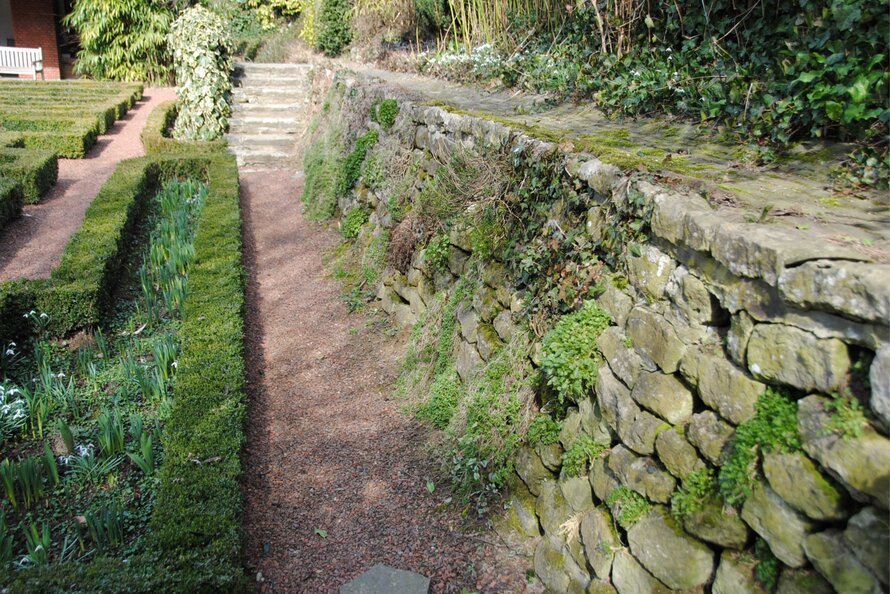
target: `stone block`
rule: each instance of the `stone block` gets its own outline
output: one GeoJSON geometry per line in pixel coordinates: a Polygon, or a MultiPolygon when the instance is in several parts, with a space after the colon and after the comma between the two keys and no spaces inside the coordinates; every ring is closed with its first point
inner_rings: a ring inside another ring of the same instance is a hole
{"type": "Polygon", "coordinates": [[[864,565],[886,586],[890,581],[890,565],[888,561],[890,557],[890,524],[887,513],[878,510],[874,507],[867,507],[851,517],[844,532],[844,537],[846,544],[860,562],[864,565]]]}
{"type": "Polygon", "coordinates": [[[634,304],[633,300],[628,294],[609,283],[608,282],[604,291],[596,300],[598,306],[609,314],[618,327],[623,327],[629,314],[633,308],[634,304]]]}
{"type": "Polygon", "coordinates": [[[484,323],[477,326],[476,339],[476,347],[483,361],[489,361],[494,355],[503,345],[497,333],[492,325],[488,323],[484,323]]]}
{"type": "Polygon", "coordinates": [[[654,246],[648,244],[642,246],[639,256],[630,255],[627,259],[627,265],[628,277],[632,285],[653,300],[659,300],[663,298],[668,281],[676,266],[675,260],[654,246]]]}
{"type": "Polygon", "coordinates": [[[478,315],[468,302],[465,301],[458,304],[455,311],[457,320],[460,326],[461,335],[463,339],[472,344],[475,344],[477,340],[477,329],[480,322],[478,315]]]}
{"type": "Polygon", "coordinates": [[[559,441],[564,449],[568,449],[576,440],[582,430],[582,419],[579,409],[573,407],[567,410],[562,425],[559,436],[559,441]]]}
{"type": "Polygon", "coordinates": [[[756,580],[755,573],[756,563],[752,560],[743,558],[741,554],[725,550],[721,555],[720,561],[711,590],[711,594],[769,594],[767,590],[756,580]]]}
{"type": "Polygon", "coordinates": [[[597,400],[604,419],[626,445],[639,454],[648,455],[654,451],[654,442],[658,432],[668,427],[666,423],[647,412],[640,409],[630,396],[630,392],[611,372],[607,367],[600,367],[596,387],[597,400]]]}
{"type": "Polygon", "coordinates": [[[513,335],[515,328],[511,313],[507,308],[498,314],[494,319],[493,326],[501,340],[505,342],[509,342],[513,335]]]}
{"type": "Polygon", "coordinates": [[[609,468],[622,484],[656,502],[663,503],[669,503],[676,486],[676,480],[669,474],[653,459],[647,456],[641,457],[636,455],[622,445],[618,445],[611,450],[607,460],[609,468]]]}
{"type": "Polygon", "coordinates": [[[577,173],[577,177],[587,182],[590,188],[602,196],[610,196],[612,193],[612,188],[622,176],[621,170],[617,167],[613,165],[604,163],[596,158],[592,158],[579,166],[577,173]]]}
{"type": "Polygon", "coordinates": [[[854,496],[860,499],[870,498],[886,511],[890,505],[890,467],[887,463],[890,458],[890,440],[867,427],[860,437],[845,437],[829,430],[830,414],[826,409],[827,399],[819,396],[810,396],[798,401],[798,426],[804,451],[833,476],[853,491],[854,496]]]}
{"type": "Polygon", "coordinates": [[[879,594],[882,589],[876,577],[861,563],[847,546],[842,533],[838,530],[828,530],[807,536],[803,546],[806,552],[807,557],[813,565],[831,584],[837,592],[847,594],[879,594]]]}
{"type": "Polygon", "coordinates": [[[678,590],[690,589],[702,586],[710,582],[714,564],[714,552],[702,542],[689,536],[674,522],[666,508],[657,505],[653,510],[630,528],[626,534],[632,555],[656,578],[671,589],[678,590]]]}
{"type": "Polygon", "coordinates": [[[453,245],[449,248],[448,265],[448,270],[455,276],[459,277],[464,274],[467,262],[469,258],[469,253],[453,245]]]}
{"type": "Polygon", "coordinates": [[[416,130],[414,143],[417,148],[424,149],[428,148],[430,136],[429,132],[429,128],[426,126],[418,126],[416,130]]]}
{"type": "Polygon", "coordinates": [[[621,486],[617,478],[608,467],[607,461],[603,458],[600,458],[591,463],[589,480],[595,496],[600,502],[605,501],[608,496],[615,488],[621,486]]]}
{"type": "Polygon", "coordinates": [[[535,449],[545,467],[554,472],[558,472],[562,464],[563,447],[558,443],[547,445],[538,445],[535,449]]]}
{"type": "Polygon", "coordinates": [[[756,402],[765,389],[765,385],[754,380],[728,360],[721,353],[709,348],[697,347],[687,351],[680,365],[681,372],[693,385],[697,386],[699,396],[706,405],[718,412],[720,416],[734,424],[743,423],[754,416],[756,402]]]}
{"type": "Polygon", "coordinates": [[[705,463],[700,459],[696,450],[675,427],[659,433],[656,439],[655,446],[659,458],[669,472],[679,479],[683,479],[693,472],[706,468],[705,463]]]}
{"type": "Polygon", "coordinates": [[[640,405],[654,413],[671,424],[680,424],[689,418],[693,411],[693,394],[675,375],[669,375],[658,372],[643,372],[639,377],[631,392],[631,397],[640,405]]]}
{"type": "Polygon", "coordinates": [[[536,512],[545,534],[550,535],[561,535],[561,527],[573,514],[571,507],[564,497],[557,481],[548,480],[541,483],[540,492],[536,501],[536,512]]]}
{"type": "Polygon", "coordinates": [[[612,568],[612,582],[619,594],[667,594],[670,590],[645,569],[633,555],[626,549],[621,549],[615,553],[612,568]]]}
{"type": "Polygon", "coordinates": [[[754,329],[748,343],[747,352],[747,362],[749,371],[756,377],[792,386],[801,390],[814,390],[829,393],[841,387],[851,363],[846,344],[837,339],[821,339],[810,333],[791,326],[780,324],[758,324],[754,329]]]}
{"type": "Polygon", "coordinates": [[[430,582],[429,578],[413,572],[397,569],[382,564],[378,564],[355,579],[339,588],[339,594],[374,594],[384,592],[391,594],[427,594],[430,590],[430,582]]]}
{"type": "Polygon", "coordinates": [[[746,356],[748,342],[753,331],[755,323],[752,317],[743,311],[739,311],[731,317],[731,321],[730,328],[727,334],[726,345],[727,352],[730,356],[733,362],[742,367],[747,369],[746,356]]]}
{"type": "Polygon", "coordinates": [[[835,594],[834,590],[831,586],[824,578],[814,571],[805,569],[797,569],[785,568],[781,573],[779,579],[776,594],[835,594]]]}
{"type": "Polygon", "coordinates": [[[590,575],[573,558],[565,542],[554,535],[546,535],[537,546],[534,555],[534,568],[537,576],[551,592],[558,594],[583,594],[590,580],[590,575]]]}
{"type": "Polygon", "coordinates": [[[733,509],[724,507],[716,497],[705,503],[701,508],[690,513],[684,518],[683,525],[684,529],[692,535],[706,542],[714,544],[727,549],[743,549],[748,540],[749,532],[747,526],[733,509]]]}
{"type": "Polygon", "coordinates": [[[558,483],[564,499],[569,505],[573,512],[578,513],[586,512],[593,507],[592,490],[588,476],[571,477],[561,476],[558,483]]]}
{"type": "Polygon", "coordinates": [[[801,567],[806,561],[803,548],[803,542],[806,537],[815,527],[815,523],[793,509],[768,487],[758,482],[753,487],[752,494],[745,502],[742,509],[742,517],[748,525],[766,541],[774,555],[783,563],[791,567],[801,567]]]}
{"type": "Polygon", "coordinates": [[[735,432],[731,426],[723,421],[714,413],[710,411],[694,414],[686,430],[686,439],[708,460],[717,466],[722,465],[729,453],[731,439],[735,432]]]}
{"type": "Polygon", "coordinates": [[[686,266],[678,266],[671,275],[666,286],[665,292],[675,306],[691,323],[721,325],[725,323],[724,314],[715,296],[710,293],[703,282],[697,277],[690,273],[686,266]]]}
{"type": "Polygon", "coordinates": [[[582,431],[593,438],[597,443],[610,444],[614,441],[614,435],[608,424],[603,417],[596,401],[591,398],[586,398],[579,400],[578,405],[582,431]]]}
{"type": "Polygon", "coordinates": [[[517,474],[526,485],[531,493],[537,497],[541,494],[541,489],[545,482],[552,481],[554,474],[546,468],[537,453],[532,448],[524,447],[519,449],[514,457],[513,463],[517,474]]]}
{"type": "Polygon", "coordinates": [[[477,371],[481,368],[484,362],[475,346],[463,340],[459,340],[456,362],[456,369],[461,379],[467,381],[474,376],[477,371]]]}
{"type": "Polygon", "coordinates": [[[491,322],[500,310],[500,304],[498,303],[496,293],[490,287],[482,286],[474,295],[472,301],[473,307],[482,321],[487,323],[491,322]]]}
{"type": "Polygon", "coordinates": [[[587,512],[581,520],[580,533],[589,565],[596,576],[604,580],[609,579],[615,551],[619,550],[622,546],[615,529],[613,520],[609,511],[601,506],[587,512]]]}
{"type": "Polygon", "coordinates": [[[849,498],[845,492],[822,474],[811,460],[799,452],[789,453],[764,453],[762,465],[764,473],[772,490],[794,508],[815,520],[840,520],[846,518],[849,498]]]}
{"type": "Polygon", "coordinates": [[[855,319],[885,324],[890,317],[890,265],[858,262],[829,260],[808,261],[793,268],[785,269],[779,277],[779,289],[783,299],[804,309],[814,309],[834,311],[855,319]]]}
{"type": "Polygon", "coordinates": [[[535,508],[536,502],[535,497],[517,475],[513,475],[514,480],[509,482],[509,506],[506,513],[506,519],[509,527],[528,538],[537,538],[542,534],[535,508]]]}
{"type": "Polygon", "coordinates": [[[629,389],[634,387],[643,365],[643,361],[632,347],[627,346],[628,340],[621,328],[614,326],[610,326],[601,333],[597,340],[597,346],[613,372],[629,389]]]}
{"type": "Polygon", "coordinates": [[[635,307],[628,316],[626,332],[636,350],[639,354],[655,363],[666,373],[673,373],[677,371],[680,362],[686,350],[687,346],[681,339],[673,326],[660,314],[646,307],[635,307]]]}
{"type": "Polygon", "coordinates": [[[870,405],[872,410],[881,423],[885,431],[890,427],[890,342],[878,349],[872,362],[869,372],[871,390],[870,405]]]}

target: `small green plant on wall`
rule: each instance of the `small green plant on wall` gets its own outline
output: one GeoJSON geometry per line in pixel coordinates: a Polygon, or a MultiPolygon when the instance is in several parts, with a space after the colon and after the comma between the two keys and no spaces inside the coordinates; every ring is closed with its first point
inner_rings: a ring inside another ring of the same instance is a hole
{"type": "Polygon", "coordinates": [[[545,335],[542,346],[541,368],[545,375],[548,385],[555,391],[560,402],[568,400],[574,402],[583,397],[593,386],[597,378],[599,360],[596,343],[597,338],[611,323],[611,317],[592,301],[586,301],[579,311],[562,317],[551,331],[545,335]]]}
{"type": "Polygon", "coordinates": [[[425,253],[426,262],[432,271],[442,271],[447,269],[451,243],[448,236],[443,233],[432,238],[427,245],[425,253]]]}
{"type": "Polygon", "coordinates": [[[361,207],[357,207],[350,210],[343,221],[341,231],[344,238],[348,239],[352,239],[358,236],[362,226],[368,221],[369,217],[368,211],[361,207]]]}
{"type": "Polygon", "coordinates": [[[371,109],[370,117],[372,121],[377,122],[384,130],[388,130],[392,128],[400,111],[397,101],[394,99],[385,99],[374,104],[371,109]]]}

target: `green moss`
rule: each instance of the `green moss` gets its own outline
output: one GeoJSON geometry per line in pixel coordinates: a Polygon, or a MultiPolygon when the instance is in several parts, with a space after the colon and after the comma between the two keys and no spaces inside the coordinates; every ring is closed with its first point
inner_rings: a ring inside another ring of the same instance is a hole
{"type": "Polygon", "coordinates": [[[428,399],[419,405],[416,412],[418,418],[429,422],[438,429],[443,429],[447,428],[457,408],[461,395],[462,389],[459,378],[452,364],[450,368],[437,375],[430,386],[428,399]]]}
{"type": "Polygon", "coordinates": [[[571,445],[564,453],[562,459],[562,469],[565,475],[571,477],[580,476],[587,472],[590,465],[597,459],[601,457],[606,450],[607,446],[596,442],[593,438],[585,434],[580,434],[571,445]]]}
{"type": "Polygon", "coordinates": [[[370,130],[357,139],[355,148],[346,158],[343,162],[342,167],[337,178],[337,184],[336,188],[338,197],[344,197],[353,187],[361,175],[362,167],[367,155],[368,150],[376,144],[379,138],[379,132],[376,130],[370,130]]]}
{"type": "Polygon", "coordinates": [[[379,102],[375,102],[371,109],[370,117],[372,121],[379,123],[384,130],[388,130],[392,128],[400,111],[399,105],[395,99],[386,99],[379,102]]]}
{"type": "Polygon", "coordinates": [[[609,493],[606,499],[606,503],[614,509],[618,507],[618,514],[616,519],[620,527],[626,530],[632,527],[650,511],[651,505],[645,497],[625,486],[621,486],[614,489],[609,493]]]}
{"type": "Polygon", "coordinates": [[[801,444],[797,426],[797,403],[777,389],[770,387],[757,399],[755,417],[738,426],[735,433],[731,454],[719,473],[720,491],[725,501],[731,505],[741,505],[750,495],[754,481],[759,472],[758,466],[761,454],[771,452],[792,452],[801,450],[801,444]]]}

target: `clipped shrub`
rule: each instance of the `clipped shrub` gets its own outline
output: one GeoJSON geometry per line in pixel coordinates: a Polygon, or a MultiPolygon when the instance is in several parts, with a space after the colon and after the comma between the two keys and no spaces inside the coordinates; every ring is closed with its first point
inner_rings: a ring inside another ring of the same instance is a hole
{"type": "Polygon", "coordinates": [[[10,221],[20,216],[24,199],[24,195],[17,180],[0,177],[0,230],[10,221]]]}
{"type": "Polygon", "coordinates": [[[597,378],[599,358],[597,352],[596,339],[611,323],[611,317],[592,301],[586,301],[579,311],[562,317],[543,340],[541,368],[545,374],[549,386],[554,389],[560,401],[576,401],[582,397],[593,387],[597,378]]]}
{"type": "Polygon", "coordinates": [[[18,180],[26,203],[31,204],[37,203],[42,196],[55,184],[58,174],[57,158],[53,152],[33,149],[0,149],[0,176],[18,180]]]}
{"type": "Polygon", "coordinates": [[[323,0],[322,8],[317,20],[317,27],[316,48],[329,56],[337,56],[352,41],[352,31],[350,23],[351,9],[348,0],[323,0]]]}
{"type": "Polygon", "coordinates": [[[195,6],[186,10],[173,24],[169,38],[176,73],[178,106],[179,111],[173,133],[176,140],[207,141],[219,139],[226,132],[230,110],[229,102],[231,93],[232,45],[225,23],[219,16],[200,6],[195,6]]]}
{"type": "Polygon", "coordinates": [[[72,11],[62,22],[77,31],[81,48],[77,55],[75,72],[100,79],[162,83],[168,80],[170,72],[169,55],[166,48],[166,38],[172,18],[168,3],[157,0],[77,0],[73,5],[72,11]]]}

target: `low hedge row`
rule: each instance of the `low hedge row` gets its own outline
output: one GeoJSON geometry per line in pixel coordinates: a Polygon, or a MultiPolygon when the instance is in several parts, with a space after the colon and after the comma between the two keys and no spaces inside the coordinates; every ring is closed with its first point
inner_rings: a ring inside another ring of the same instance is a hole
{"type": "Polygon", "coordinates": [[[169,133],[175,123],[177,113],[176,102],[172,100],[160,103],[149,115],[141,135],[141,140],[147,155],[161,154],[178,148],[179,143],[169,137],[169,133]]]}
{"type": "Polygon", "coordinates": [[[0,231],[10,221],[20,216],[24,200],[24,196],[18,181],[14,179],[0,177],[0,231]]]}
{"type": "Polygon", "coordinates": [[[17,180],[21,186],[25,203],[32,204],[37,203],[44,194],[56,183],[58,176],[58,160],[55,153],[45,150],[13,148],[0,148],[0,177],[4,177],[17,180]]]}
{"type": "Polygon", "coordinates": [[[148,550],[125,561],[100,557],[86,564],[69,563],[25,570],[15,575],[9,592],[94,592],[98,593],[149,592],[246,592],[252,588],[242,569],[241,532],[240,452],[243,444],[245,407],[243,345],[244,281],[238,173],[234,157],[219,153],[211,156],[194,158],[161,157],[139,160],[155,183],[170,176],[193,177],[206,181],[209,190],[198,224],[194,242],[195,256],[189,272],[189,290],[184,304],[180,334],[181,348],[174,387],[173,410],[162,432],[164,459],[159,471],[160,485],[151,519],[148,550]]]}

